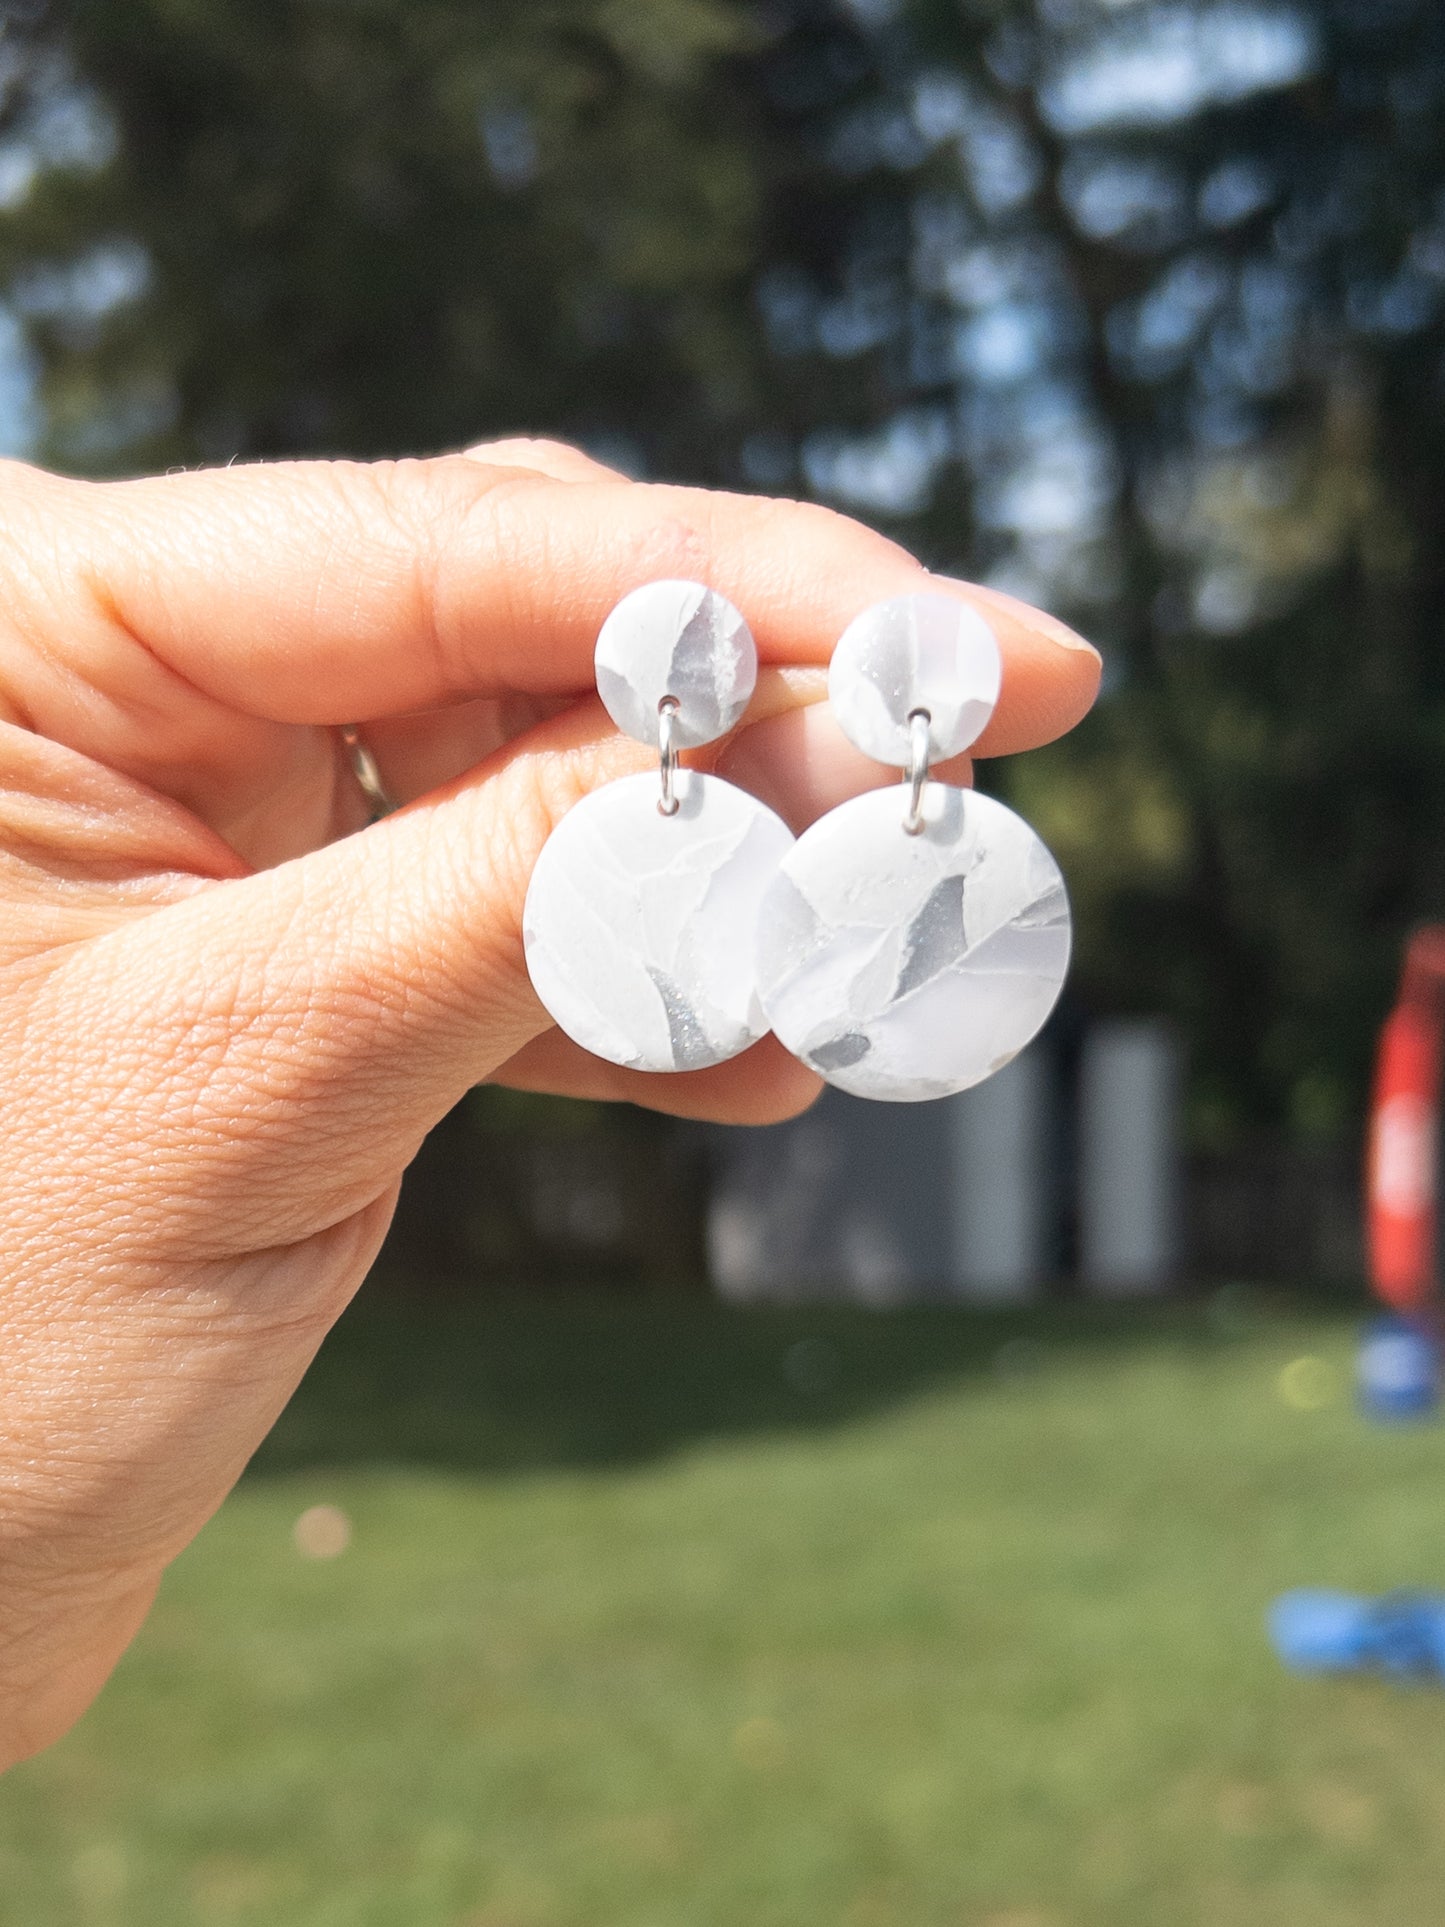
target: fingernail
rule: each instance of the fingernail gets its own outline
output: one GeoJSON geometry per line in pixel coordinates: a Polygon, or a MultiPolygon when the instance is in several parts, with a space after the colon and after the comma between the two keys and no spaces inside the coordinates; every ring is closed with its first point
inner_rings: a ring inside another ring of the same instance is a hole
{"type": "Polygon", "coordinates": [[[984,611],[994,611],[1010,617],[1022,627],[1064,648],[1100,656],[1097,647],[1055,617],[1005,592],[938,574],[934,579],[949,588],[960,591],[984,611]]]}

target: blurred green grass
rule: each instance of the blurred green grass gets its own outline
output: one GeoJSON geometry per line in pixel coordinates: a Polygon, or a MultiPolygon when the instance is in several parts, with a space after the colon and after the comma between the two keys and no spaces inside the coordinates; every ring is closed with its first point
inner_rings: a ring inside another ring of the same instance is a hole
{"type": "Polygon", "coordinates": [[[99,1705],[66,1743],[0,1782],[0,1924],[8,1927],[878,1927],[1350,1927],[1445,1920],[1445,1693],[1288,1678],[1269,1654],[1261,1619],[1271,1595],[1290,1584],[1445,1585],[1445,1432],[1367,1428],[1346,1395],[1353,1317],[1234,1294],[1191,1308],[994,1315],[939,1310],[739,1312],[687,1301],[411,1302],[373,1293],[346,1319],[246,1482],[169,1577],[154,1617],[99,1705]],[[351,1516],[352,1545],[330,1562],[300,1558],[291,1531],[302,1510],[324,1502],[351,1516]],[[1302,1411],[1280,1397],[1280,1369],[1303,1354],[1334,1366],[1334,1397],[1302,1411]]]}

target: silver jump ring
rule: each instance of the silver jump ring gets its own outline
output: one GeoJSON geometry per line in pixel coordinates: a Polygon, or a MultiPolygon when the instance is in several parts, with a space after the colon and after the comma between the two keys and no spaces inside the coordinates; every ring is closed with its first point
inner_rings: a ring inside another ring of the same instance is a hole
{"type": "Polygon", "coordinates": [[[910,789],[909,807],[904,819],[905,832],[916,837],[926,827],[921,811],[923,794],[929,775],[930,748],[929,735],[931,716],[927,710],[919,709],[910,712],[910,764],[908,774],[910,789]]]}
{"type": "Polygon", "coordinates": [[[661,699],[658,707],[661,791],[658,807],[660,814],[667,817],[675,815],[680,807],[679,800],[675,792],[674,779],[678,764],[678,754],[675,742],[675,725],[680,705],[675,698],[668,696],[661,699]]]}
{"type": "Polygon", "coordinates": [[[346,725],[338,727],[338,734],[347,754],[350,769],[369,806],[371,822],[376,822],[396,811],[399,806],[386,787],[373,754],[363,739],[357,726],[346,725]]]}

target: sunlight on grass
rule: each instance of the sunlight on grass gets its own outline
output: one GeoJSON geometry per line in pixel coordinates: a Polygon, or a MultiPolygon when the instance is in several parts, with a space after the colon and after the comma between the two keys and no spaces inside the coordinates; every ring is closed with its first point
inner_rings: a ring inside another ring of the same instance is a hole
{"type": "Polygon", "coordinates": [[[1281,1673],[1262,1635],[1267,1601],[1288,1585],[1442,1583],[1442,1433],[1367,1428],[1346,1398],[1350,1322],[1255,1310],[1223,1321],[1199,1311],[1038,1315],[729,1313],[701,1305],[578,1302],[536,1306],[366,1305],[344,1326],[249,1479],[171,1575],[154,1618],[100,1705],[69,1741],[0,1784],[0,1923],[8,1927],[976,1927],[1333,1927],[1435,1919],[1445,1882],[1445,1697],[1363,1681],[1301,1682],[1281,1673]],[[1309,1398],[1283,1398],[1280,1374],[1306,1360],[1309,1398]]]}

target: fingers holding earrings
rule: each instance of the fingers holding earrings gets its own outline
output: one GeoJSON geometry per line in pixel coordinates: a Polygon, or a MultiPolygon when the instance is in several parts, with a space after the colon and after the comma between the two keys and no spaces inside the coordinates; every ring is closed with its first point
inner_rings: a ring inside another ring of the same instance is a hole
{"type": "MultiPolygon", "coordinates": [[[[703,746],[725,735],[744,711],[756,681],[756,650],[740,612],[702,584],[662,581],[631,593],[605,622],[595,655],[600,695],[619,729],[661,751],[660,783],[633,776],[584,796],[555,828],[533,871],[522,924],[529,974],[543,1004],[572,1042],[630,1073],[693,1071],[720,1064],[756,1043],[768,1027],[814,1072],[855,1095],[898,1102],[945,1096],[982,1080],[1007,1062],[1040,1028],[1059,994],[1071,945],[1068,905],[1056,864],[1031,829],[1001,805],[938,780],[932,761],[961,756],[989,725],[1002,689],[1003,657],[990,624],[966,601],[929,591],[892,598],[855,618],[838,644],[827,676],[832,720],[859,754],[883,764],[883,786],[840,803],[795,842],[778,814],[721,778],[676,767],[675,745],[703,746]]],[[[809,728],[797,714],[755,726],[771,736],[749,746],[755,759],[809,728]]],[[[795,820],[813,812],[803,784],[783,795],[775,794],[795,820]]],[[[854,790],[858,773],[843,758],[832,772],[854,790]]],[[[735,776],[749,751],[735,747],[723,762],[735,776]]]]}

